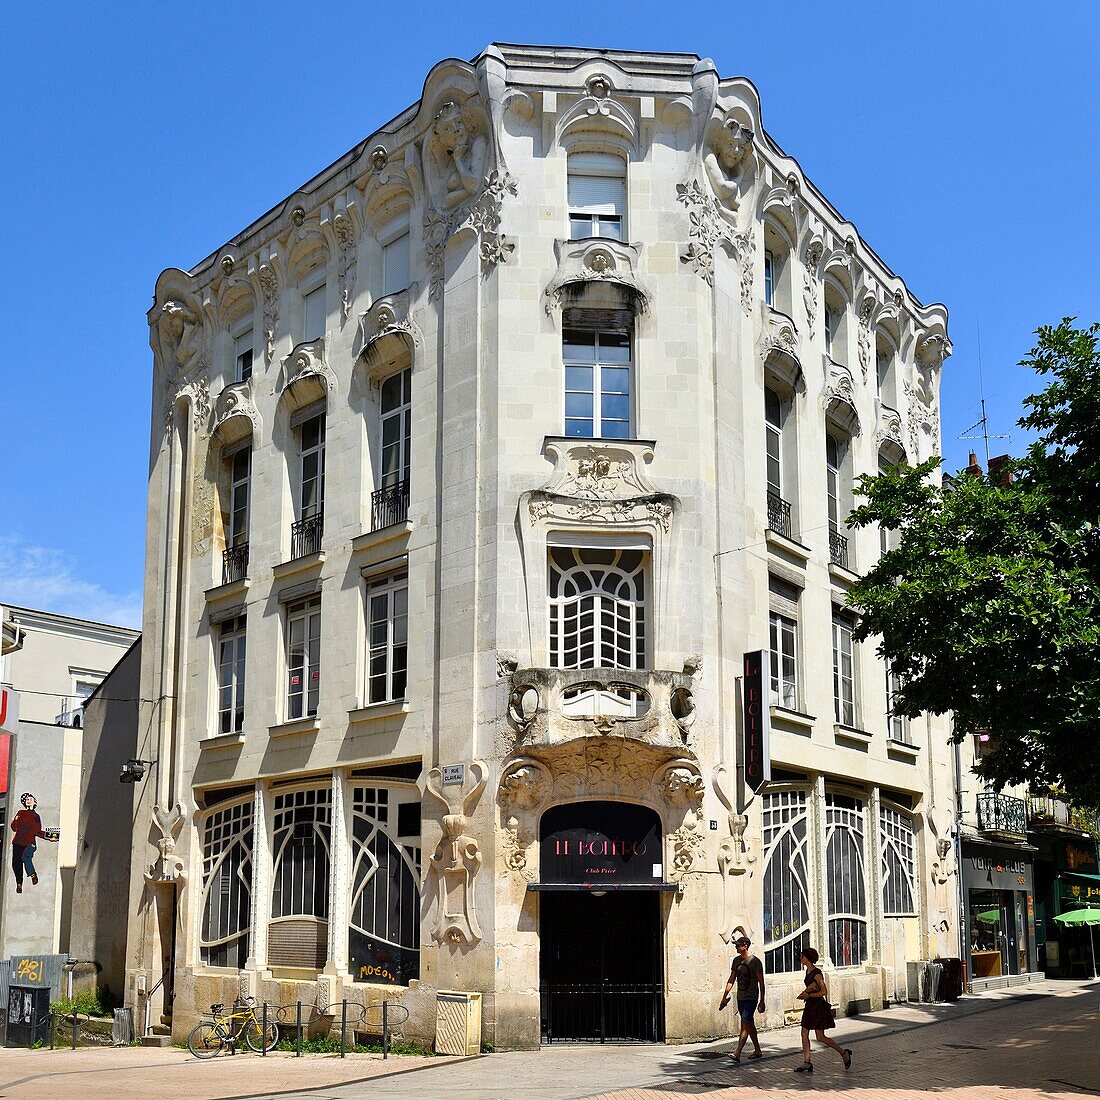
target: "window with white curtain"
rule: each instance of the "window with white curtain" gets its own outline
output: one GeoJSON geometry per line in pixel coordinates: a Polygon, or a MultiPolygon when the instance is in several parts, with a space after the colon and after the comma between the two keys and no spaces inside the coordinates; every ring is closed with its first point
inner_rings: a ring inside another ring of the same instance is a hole
{"type": "Polygon", "coordinates": [[[797,624],[794,620],[772,610],[769,615],[771,660],[770,683],[771,704],[791,710],[797,710],[798,704],[796,646],[797,624]]]}
{"type": "Polygon", "coordinates": [[[243,969],[250,950],[250,929],[252,898],[253,826],[254,806],[250,800],[218,808],[207,815],[202,828],[202,913],[199,944],[201,962],[206,965],[243,969]]]}
{"type": "Polygon", "coordinates": [[[639,549],[553,547],[549,554],[550,614],[550,667],[569,669],[602,668],[645,669],[647,660],[646,627],[646,580],[647,552],[639,549]]]}
{"type": "Polygon", "coordinates": [[[808,800],[805,791],[778,791],[763,795],[762,814],[764,861],[763,882],[763,944],[765,952],[765,969],[769,974],[798,972],[801,952],[810,945],[811,906],[810,902],[808,800]]]}
{"type": "Polygon", "coordinates": [[[859,798],[826,792],[826,812],[825,863],[827,888],[829,957],[836,967],[859,965],[867,960],[868,953],[865,838],[865,802],[859,798]]]}
{"type": "Polygon", "coordinates": [[[916,848],[911,816],[884,804],[880,804],[880,841],[882,856],[882,869],[883,912],[886,917],[913,916],[917,915],[916,898],[916,848]]]}
{"type": "Polygon", "coordinates": [[[593,237],[606,237],[622,241],[624,237],[626,162],[614,155],[598,153],[578,153],[570,156],[568,163],[568,200],[571,240],[593,237]]]}
{"type": "Polygon", "coordinates": [[[218,730],[219,734],[240,733],[243,727],[245,696],[246,643],[246,619],[243,614],[221,623],[218,640],[218,730]]]}
{"type": "Polygon", "coordinates": [[[853,621],[846,613],[834,610],[832,629],[834,701],[835,721],[844,726],[855,727],[857,718],[855,680],[855,655],[853,635],[854,627],[853,621]]]}
{"type": "Polygon", "coordinates": [[[289,606],[287,612],[287,649],[288,691],[287,720],[293,720],[316,715],[319,702],[320,670],[321,597],[315,597],[289,606]]]}
{"type": "Polygon", "coordinates": [[[420,843],[420,800],[415,788],[354,786],[351,791],[352,818],[351,837],[352,863],[349,938],[349,962],[352,976],[359,981],[404,984],[419,977],[420,843]]]}
{"type": "Polygon", "coordinates": [[[403,571],[369,583],[367,591],[368,665],[367,670],[367,703],[376,703],[403,699],[406,692],[407,676],[408,624],[408,573],[403,571]]]}

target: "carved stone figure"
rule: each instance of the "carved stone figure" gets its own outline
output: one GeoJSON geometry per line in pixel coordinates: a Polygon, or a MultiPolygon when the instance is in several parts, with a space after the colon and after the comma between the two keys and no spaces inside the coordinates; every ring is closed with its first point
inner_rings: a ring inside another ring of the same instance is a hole
{"type": "Polygon", "coordinates": [[[448,99],[441,107],[435,116],[427,146],[428,158],[431,169],[429,184],[434,205],[438,210],[451,211],[473,200],[481,189],[489,167],[490,146],[488,138],[472,113],[453,101],[448,99]]]}
{"type": "Polygon", "coordinates": [[[531,811],[537,809],[545,799],[550,783],[550,775],[546,766],[531,758],[521,757],[508,766],[501,781],[500,792],[500,801],[504,804],[509,804],[517,808],[531,811]]]}
{"type": "Polygon", "coordinates": [[[708,180],[721,207],[730,212],[738,210],[739,194],[747,156],[751,148],[754,136],[753,131],[734,118],[729,117],[720,123],[717,119],[708,127],[703,154],[703,164],[708,180]]]}
{"type": "Polygon", "coordinates": [[[432,935],[437,943],[474,945],[481,940],[482,935],[474,904],[474,883],[483,861],[478,839],[466,832],[469,816],[475,808],[486,783],[487,769],[481,761],[473,761],[468,768],[470,778],[461,786],[443,786],[441,768],[433,768],[428,775],[425,788],[449,811],[442,818],[443,835],[430,861],[438,895],[436,920],[432,935]]]}
{"type": "Polygon", "coordinates": [[[178,802],[169,811],[155,805],[153,812],[153,821],[160,835],[155,843],[158,853],[158,857],[144,874],[146,880],[152,882],[173,882],[186,878],[186,874],[183,861],[175,854],[177,842],[186,817],[186,812],[183,804],[178,802]]]}

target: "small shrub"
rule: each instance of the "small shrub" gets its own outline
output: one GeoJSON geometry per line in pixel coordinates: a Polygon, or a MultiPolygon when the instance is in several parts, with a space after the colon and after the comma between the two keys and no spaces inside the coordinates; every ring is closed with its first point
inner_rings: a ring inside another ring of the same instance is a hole
{"type": "Polygon", "coordinates": [[[85,990],[72,999],[64,998],[50,1003],[50,1010],[56,1014],[65,1015],[70,1014],[75,1011],[89,1016],[108,1017],[112,1014],[112,1008],[109,996],[102,1000],[97,993],[85,990]]]}

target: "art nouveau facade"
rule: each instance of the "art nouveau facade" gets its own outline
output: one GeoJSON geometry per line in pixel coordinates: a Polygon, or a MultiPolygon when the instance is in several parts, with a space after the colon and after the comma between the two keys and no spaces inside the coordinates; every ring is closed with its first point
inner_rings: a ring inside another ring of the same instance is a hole
{"type": "Polygon", "coordinates": [[[840,1003],[903,993],[907,962],[957,952],[951,756],[944,722],[890,720],[887,675],[870,647],[853,645],[844,591],[880,550],[878,533],[844,530],[857,475],[938,450],[938,373],[949,348],[944,307],[921,305],[764,132],[755,88],[694,57],[504,46],[432,69],[422,99],[192,270],[166,270],[149,316],[155,365],[142,697],[163,700],[150,714],[144,756],[159,763],[140,795],[128,996],[182,1030],[201,1008],[243,986],[275,1003],[398,1000],[411,1010],[410,1033],[432,1036],[438,989],[483,991],[485,1038],[499,1048],[604,1033],[671,1040],[725,1033],[735,1022],[715,1012],[735,926],[750,930],[771,973],[770,1024],[796,1008],[798,946],[813,942],[827,959],[840,1003]],[[741,781],[742,658],[771,650],[772,783],[756,796],[741,781]],[[158,979],[174,959],[173,1013],[158,979]]]}

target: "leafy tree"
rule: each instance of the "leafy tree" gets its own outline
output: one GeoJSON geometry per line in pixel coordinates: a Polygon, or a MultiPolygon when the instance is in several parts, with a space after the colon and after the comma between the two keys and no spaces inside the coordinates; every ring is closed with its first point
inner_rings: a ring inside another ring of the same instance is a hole
{"type": "Polygon", "coordinates": [[[1071,799],[1083,804],[1100,804],[1100,502],[1100,325],[1079,330],[1068,317],[1059,325],[1039,328],[1037,345],[1022,364],[1051,379],[1045,390],[1025,400],[1028,411],[1019,424],[1038,433],[1024,460],[981,475],[965,473],[939,481],[939,458],[860,479],[857,491],[865,499],[848,520],[856,528],[876,523],[894,533],[894,545],[852,589],[848,601],[860,614],[856,638],[879,637],[878,650],[900,679],[893,710],[912,719],[923,712],[953,713],[955,740],[989,730],[991,747],[976,770],[997,787],[1026,782],[1038,787],[1059,785],[1071,799]]]}

